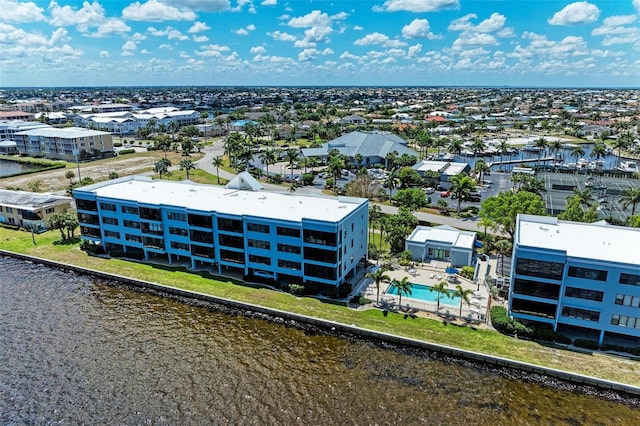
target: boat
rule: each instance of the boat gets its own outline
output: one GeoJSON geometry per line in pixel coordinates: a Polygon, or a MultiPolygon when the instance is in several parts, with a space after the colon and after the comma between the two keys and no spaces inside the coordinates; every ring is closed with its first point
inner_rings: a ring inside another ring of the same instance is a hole
{"type": "Polygon", "coordinates": [[[623,161],[615,168],[618,170],[624,172],[628,172],[632,173],[637,172],[639,171],[637,163],[633,161],[623,161]]]}
{"type": "Polygon", "coordinates": [[[604,160],[596,160],[589,163],[589,169],[594,170],[603,170],[604,168],[605,163],[604,160]]]}

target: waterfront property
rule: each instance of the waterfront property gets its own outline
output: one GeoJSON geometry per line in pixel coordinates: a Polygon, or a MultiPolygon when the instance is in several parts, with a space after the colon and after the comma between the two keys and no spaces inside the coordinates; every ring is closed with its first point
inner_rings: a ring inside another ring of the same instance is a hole
{"type": "Polygon", "coordinates": [[[519,215],[516,223],[509,295],[509,314],[519,320],[541,324],[547,324],[557,331],[564,331],[596,340],[601,344],[610,341],[640,343],[640,229],[611,226],[603,222],[589,224],[563,221],[550,217],[519,215]]]}
{"type": "Polygon", "coordinates": [[[147,177],[132,176],[74,189],[74,194],[83,239],[99,244],[108,252],[211,271],[217,274],[236,274],[275,279],[283,283],[295,283],[306,282],[335,287],[351,280],[356,274],[359,262],[366,259],[367,250],[368,200],[346,197],[334,198],[195,184],[191,182],[155,181],[147,177]]]}
{"type": "Polygon", "coordinates": [[[472,264],[476,239],[476,233],[474,232],[459,230],[447,225],[441,225],[436,227],[420,226],[416,227],[406,240],[405,247],[413,253],[413,260],[422,262],[432,260],[449,261],[453,267],[459,267],[472,264]]]}
{"type": "Polygon", "coordinates": [[[106,132],[74,127],[61,128],[47,127],[42,127],[18,132],[13,135],[17,148],[21,155],[26,155],[32,157],[42,157],[72,161],[112,157],[114,153],[112,135],[106,132]]]}
{"type": "Polygon", "coordinates": [[[68,197],[22,191],[16,191],[0,189],[0,223],[16,226],[39,232],[46,230],[49,217],[56,213],[65,213],[71,206],[72,199],[68,197]]]}
{"type": "Polygon", "coordinates": [[[460,162],[449,162],[426,160],[421,160],[412,167],[415,170],[422,176],[424,177],[427,172],[433,172],[438,174],[439,185],[444,188],[449,189],[451,186],[450,179],[454,176],[464,173],[469,173],[471,169],[470,165],[468,163],[460,162]]]}

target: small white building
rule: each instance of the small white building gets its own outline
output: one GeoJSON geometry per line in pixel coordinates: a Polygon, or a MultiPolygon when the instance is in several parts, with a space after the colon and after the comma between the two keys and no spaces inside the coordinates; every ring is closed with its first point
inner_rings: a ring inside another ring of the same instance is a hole
{"type": "Polygon", "coordinates": [[[449,182],[452,177],[462,173],[469,173],[471,169],[470,165],[466,163],[443,161],[422,160],[415,164],[412,168],[417,171],[420,175],[424,177],[426,172],[435,172],[439,174],[439,178],[438,179],[441,186],[448,189],[451,186],[449,182]]]}
{"type": "Polygon", "coordinates": [[[472,264],[473,260],[474,249],[476,242],[476,232],[462,231],[447,225],[436,226],[438,227],[417,226],[407,239],[405,244],[405,248],[413,253],[413,261],[420,261],[437,260],[444,261],[449,261],[453,267],[460,267],[472,264]]]}

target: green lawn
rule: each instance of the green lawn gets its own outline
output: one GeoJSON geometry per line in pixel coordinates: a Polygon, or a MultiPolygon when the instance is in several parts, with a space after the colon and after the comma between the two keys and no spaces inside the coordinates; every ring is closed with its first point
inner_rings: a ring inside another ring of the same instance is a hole
{"type": "Polygon", "coordinates": [[[286,293],[265,289],[258,289],[234,284],[226,279],[218,280],[206,274],[200,274],[176,268],[168,268],[117,259],[106,259],[90,256],[80,250],[77,242],[70,244],[59,244],[60,235],[58,231],[50,231],[36,236],[37,245],[33,246],[29,232],[0,228],[0,247],[6,250],[22,253],[175,287],[311,316],[379,331],[498,356],[629,384],[640,387],[640,362],[614,356],[569,351],[549,344],[514,339],[493,331],[449,324],[425,318],[416,318],[397,313],[389,313],[386,317],[377,309],[358,311],[322,302],[316,299],[296,297],[286,293]]]}

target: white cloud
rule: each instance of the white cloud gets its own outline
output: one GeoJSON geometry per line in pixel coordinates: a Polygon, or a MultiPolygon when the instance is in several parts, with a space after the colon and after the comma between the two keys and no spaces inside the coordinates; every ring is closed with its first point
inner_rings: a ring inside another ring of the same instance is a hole
{"type": "Polygon", "coordinates": [[[353,28],[353,30],[358,31],[362,31],[364,28],[363,27],[359,25],[355,25],[353,28]]]}
{"type": "Polygon", "coordinates": [[[137,50],[137,44],[135,41],[129,40],[122,45],[122,56],[133,56],[135,51],[137,50]]]}
{"type": "Polygon", "coordinates": [[[178,8],[185,8],[189,10],[196,11],[212,12],[219,11],[229,10],[230,6],[230,0],[164,0],[165,3],[171,4],[178,8]]]}
{"type": "Polygon", "coordinates": [[[638,18],[634,15],[620,15],[605,18],[602,25],[591,32],[592,35],[597,36],[606,36],[602,42],[602,46],[609,46],[619,44],[631,44],[638,45],[640,42],[640,29],[637,25],[633,25],[638,18]]]}
{"type": "Polygon", "coordinates": [[[386,35],[381,33],[375,32],[370,34],[369,34],[364,37],[359,39],[354,42],[354,44],[359,46],[370,45],[382,44],[386,43],[390,38],[386,35]]]}
{"type": "Polygon", "coordinates": [[[100,38],[105,37],[112,34],[123,34],[127,33],[132,30],[127,24],[119,19],[112,18],[107,20],[99,25],[95,33],[90,34],[86,33],[85,35],[92,37],[100,38]]]}
{"type": "Polygon", "coordinates": [[[555,13],[547,22],[551,25],[559,25],[563,26],[595,22],[598,18],[601,10],[593,4],[583,1],[569,4],[561,10],[555,13]]]}
{"type": "Polygon", "coordinates": [[[6,22],[19,23],[43,21],[46,19],[43,13],[44,9],[38,6],[33,2],[19,2],[15,0],[0,0],[0,9],[3,13],[0,13],[0,22],[6,22]]]}
{"type": "Polygon", "coordinates": [[[189,28],[188,33],[196,33],[204,31],[210,30],[210,28],[206,23],[202,22],[196,22],[189,28]]]}
{"type": "Polygon", "coordinates": [[[149,27],[147,30],[151,35],[160,37],[165,36],[170,40],[178,40],[182,41],[190,39],[189,37],[181,33],[180,31],[169,26],[165,27],[165,29],[159,30],[153,27],[149,27]]]}
{"type": "Polygon", "coordinates": [[[380,11],[385,10],[391,12],[399,11],[418,12],[431,12],[446,9],[452,9],[459,8],[460,5],[458,0],[386,0],[382,8],[378,7],[374,10],[380,11]]]}
{"type": "Polygon", "coordinates": [[[201,43],[209,41],[209,37],[205,36],[207,35],[203,35],[197,36],[198,35],[193,35],[192,38],[193,41],[199,43],[201,43]]]}
{"type": "Polygon", "coordinates": [[[59,6],[56,1],[52,1],[49,5],[49,9],[51,13],[51,17],[50,24],[56,26],[68,26],[77,25],[86,27],[89,26],[94,26],[101,22],[105,19],[103,7],[95,0],[92,4],[86,1],[83,3],[82,8],[76,11],[71,6],[59,6]]]}
{"type": "Polygon", "coordinates": [[[265,0],[260,4],[263,6],[272,6],[277,4],[277,0],[265,0]]]}
{"type": "Polygon", "coordinates": [[[416,57],[420,54],[422,49],[422,45],[418,43],[418,44],[409,47],[407,51],[407,57],[411,59],[416,57]]]}
{"type": "Polygon", "coordinates": [[[216,57],[220,58],[223,57],[223,52],[227,52],[231,49],[227,46],[220,45],[214,44],[202,47],[204,49],[195,54],[199,56],[210,57],[216,57]]]}
{"type": "Polygon", "coordinates": [[[245,28],[241,28],[237,30],[234,30],[234,34],[235,33],[239,35],[248,35],[250,31],[254,31],[256,29],[255,25],[251,24],[249,26],[248,24],[245,28]]]}
{"type": "Polygon", "coordinates": [[[274,32],[268,33],[266,34],[270,36],[274,39],[280,41],[295,41],[296,37],[285,32],[276,31],[274,32]]]}
{"type": "Polygon", "coordinates": [[[314,10],[306,15],[290,19],[287,25],[294,28],[301,28],[314,27],[321,26],[326,27],[331,25],[331,20],[328,14],[322,12],[318,10],[314,10]]]}
{"type": "Polygon", "coordinates": [[[504,29],[504,25],[506,21],[506,17],[498,13],[494,13],[487,19],[480,22],[477,26],[470,22],[473,19],[477,19],[477,15],[472,13],[466,15],[451,22],[448,27],[448,30],[453,31],[473,31],[483,33],[487,33],[500,31],[504,29]]]}
{"type": "Polygon", "coordinates": [[[633,0],[632,4],[640,15],[640,0],[633,0]]]}
{"type": "Polygon", "coordinates": [[[102,58],[108,58],[110,57],[110,53],[108,51],[102,50],[101,52],[100,50],[99,57],[102,58]]]}
{"type": "Polygon", "coordinates": [[[159,22],[167,20],[194,20],[196,17],[195,13],[189,10],[181,10],[166,3],[161,2],[158,0],[150,0],[142,4],[139,2],[134,2],[123,9],[122,16],[124,19],[136,21],[152,21],[159,22]]]}
{"type": "Polygon", "coordinates": [[[455,49],[462,49],[466,46],[488,46],[492,45],[495,46],[499,44],[494,36],[490,34],[476,33],[464,33],[453,43],[452,48],[455,49]]]}
{"type": "Polygon", "coordinates": [[[311,61],[317,59],[318,56],[320,52],[316,49],[315,48],[311,48],[309,49],[305,49],[298,54],[298,60],[301,62],[311,61]]]}
{"type": "Polygon", "coordinates": [[[266,49],[262,46],[255,46],[250,49],[250,53],[253,54],[262,54],[266,53],[266,49]]]}
{"type": "Polygon", "coordinates": [[[407,25],[402,28],[402,34],[404,38],[413,39],[433,39],[438,37],[431,32],[430,31],[430,25],[427,19],[414,19],[411,23],[407,25]]]}

